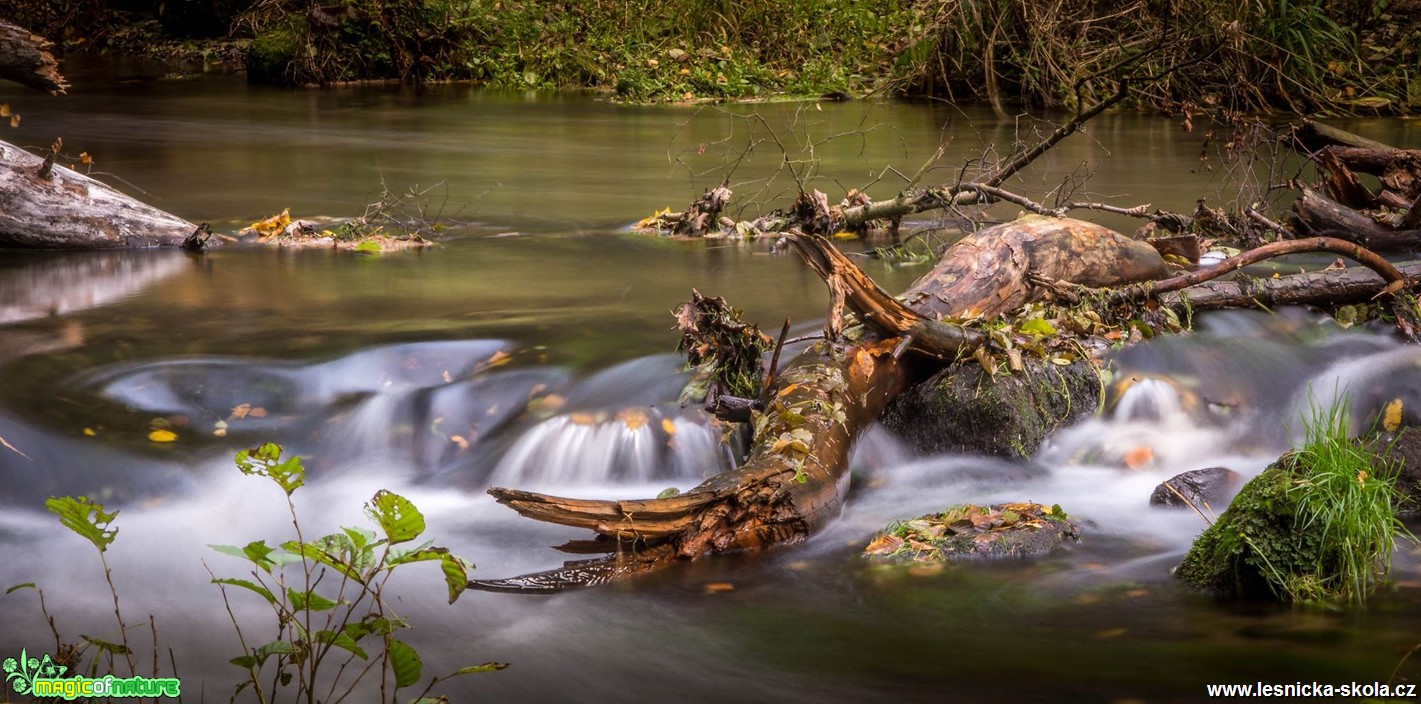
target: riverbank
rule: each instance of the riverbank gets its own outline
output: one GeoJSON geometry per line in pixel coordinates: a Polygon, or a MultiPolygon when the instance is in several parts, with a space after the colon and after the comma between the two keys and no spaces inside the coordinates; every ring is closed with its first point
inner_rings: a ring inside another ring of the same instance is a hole
{"type": "Polygon", "coordinates": [[[50,36],[69,50],[148,54],[173,61],[241,56],[252,81],[302,86],[377,79],[411,82],[470,80],[501,88],[535,89],[588,88],[603,91],[617,100],[638,103],[832,96],[838,97],[895,96],[989,103],[1003,113],[1017,106],[1067,107],[1099,97],[1116,74],[1151,75],[1182,65],[1139,102],[1171,111],[1206,109],[1344,114],[1413,114],[1421,110],[1421,0],[1402,0],[1384,7],[1365,2],[1236,3],[1202,0],[1161,8],[1142,5],[1108,13],[1080,0],[1045,7],[1029,0],[991,0],[985,7],[923,1],[847,0],[722,2],[703,0],[561,3],[542,0],[457,2],[434,0],[395,3],[352,0],[312,8],[294,0],[194,0],[178,15],[150,9],[124,10],[122,0],[86,0],[65,16],[44,7],[18,13],[21,24],[50,36]]]}

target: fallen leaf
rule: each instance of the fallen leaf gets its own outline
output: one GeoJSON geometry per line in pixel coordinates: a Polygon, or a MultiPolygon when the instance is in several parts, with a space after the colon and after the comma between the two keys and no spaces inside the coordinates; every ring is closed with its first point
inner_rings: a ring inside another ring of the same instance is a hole
{"type": "Polygon", "coordinates": [[[148,438],[151,442],[160,443],[169,443],[173,442],[178,438],[177,434],[169,430],[163,429],[157,429],[152,431],[148,434],[148,438]]]}
{"type": "Polygon", "coordinates": [[[624,423],[629,430],[638,430],[646,426],[649,422],[649,418],[646,412],[639,409],[625,409],[617,414],[617,419],[624,423]]]}
{"type": "Polygon", "coordinates": [[[249,415],[254,418],[263,418],[267,416],[268,412],[262,407],[256,407],[251,409],[249,415]]]}
{"type": "Polygon", "coordinates": [[[706,584],[704,589],[705,593],[710,594],[734,591],[735,587],[732,583],[726,582],[715,582],[706,584]]]}
{"type": "Polygon", "coordinates": [[[1401,427],[1401,414],[1403,406],[1402,400],[1398,398],[1389,402],[1384,409],[1383,418],[1383,427],[1389,432],[1395,432],[1401,427]]]}
{"type": "Polygon", "coordinates": [[[458,446],[461,453],[467,450],[469,446],[469,442],[463,437],[459,435],[450,436],[450,441],[458,446]]]}
{"type": "Polygon", "coordinates": [[[511,355],[504,351],[500,350],[495,353],[485,364],[485,366],[490,368],[500,366],[511,361],[511,355]]]}
{"type": "Polygon", "coordinates": [[[1126,452],[1123,458],[1124,463],[1129,469],[1136,470],[1142,469],[1150,464],[1154,461],[1153,451],[1151,447],[1142,445],[1132,449],[1126,452]]]}
{"type": "Polygon", "coordinates": [[[251,412],[251,408],[250,404],[244,403],[233,408],[230,413],[230,416],[238,420],[243,419],[251,412]]]}
{"type": "Polygon", "coordinates": [[[661,421],[661,427],[666,434],[671,435],[675,435],[676,431],[676,426],[673,420],[669,418],[663,418],[661,421]]]}
{"type": "Polygon", "coordinates": [[[893,553],[902,548],[905,543],[903,539],[891,534],[883,534],[872,541],[864,550],[864,554],[871,555],[885,555],[893,553]]]}
{"type": "Polygon", "coordinates": [[[856,377],[863,379],[867,379],[871,376],[874,369],[874,362],[872,353],[862,348],[858,348],[854,354],[854,358],[851,368],[851,374],[856,377]]]}
{"type": "Polygon", "coordinates": [[[96,436],[96,431],[91,428],[87,427],[83,429],[83,433],[85,436],[92,437],[96,436]]]}

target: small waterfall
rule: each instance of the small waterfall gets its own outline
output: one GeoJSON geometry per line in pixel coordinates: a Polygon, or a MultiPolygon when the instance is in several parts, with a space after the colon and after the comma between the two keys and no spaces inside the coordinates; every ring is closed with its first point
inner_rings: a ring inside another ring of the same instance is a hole
{"type": "Polygon", "coordinates": [[[1113,415],[1115,420],[1124,422],[1133,421],[1162,421],[1176,418],[1185,415],[1179,392],[1168,380],[1156,378],[1142,378],[1130,385],[1119,397],[1113,415]]]}
{"type": "Polygon", "coordinates": [[[541,422],[523,434],[497,464],[489,480],[492,484],[513,486],[624,483],[641,483],[651,481],[696,480],[727,468],[728,462],[720,448],[717,430],[689,415],[671,416],[652,406],[648,409],[635,408],[614,412],[581,412],[558,415],[541,422]]]}

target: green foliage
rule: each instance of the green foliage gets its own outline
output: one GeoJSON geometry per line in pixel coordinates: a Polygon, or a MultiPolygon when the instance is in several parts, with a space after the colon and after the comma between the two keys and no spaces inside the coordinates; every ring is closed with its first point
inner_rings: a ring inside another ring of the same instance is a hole
{"type": "Polygon", "coordinates": [[[240,451],[236,456],[235,462],[241,472],[250,476],[262,476],[270,479],[283,489],[288,497],[298,488],[304,484],[305,471],[298,457],[291,457],[285,460],[280,459],[282,446],[272,443],[267,443],[253,449],[240,451]]]}
{"type": "MultiPolygon", "coordinates": [[[[244,474],[268,478],[283,491],[297,538],[274,546],[258,540],[242,546],[211,546],[215,551],[246,561],[250,578],[212,576],[227,603],[229,585],[257,595],[271,608],[276,624],[275,638],[252,646],[229,604],[227,610],[244,651],[229,662],[247,673],[232,699],[249,687],[262,704],[278,701],[281,689],[292,688],[292,700],[340,702],[348,698],[369,673],[376,672],[382,697],[391,680],[396,690],[417,684],[423,677],[423,662],[413,647],[395,637],[412,626],[394,613],[384,587],[396,567],[421,562],[439,562],[451,605],[466,589],[472,564],[427,541],[408,546],[423,535],[427,527],[422,513],[408,500],[390,491],[379,490],[363,508],[379,531],[353,526],[309,541],[304,538],[292,496],[304,483],[305,469],[299,457],[283,458],[280,445],[268,444],[236,454],[235,463],[244,474]],[[356,658],[369,666],[348,667],[356,658]]],[[[107,673],[112,673],[118,656],[127,661],[129,676],[139,673],[119,606],[120,602],[104,554],[119,532],[112,524],[118,513],[84,497],[55,497],[45,503],[68,529],[92,543],[98,550],[113,601],[120,643],[81,633],[82,647],[96,653],[89,675],[100,672],[99,654],[108,657],[107,673]]],[[[454,677],[503,669],[506,664],[489,662],[463,668],[431,679],[416,701],[438,701],[424,697],[439,683],[454,677]]],[[[42,612],[53,628],[55,622],[45,606],[44,592],[32,582],[10,586],[6,595],[30,588],[38,593],[42,612]]],[[[157,630],[153,624],[153,673],[159,670],[157,630]]]]}
{"type": "Polygon", "coordinates": [[[1344,403],[1326,410],[1316,409],[1305,425],[1305,438],[1301,447],[1246,484],[1227,510],[1196,541],[1176,575],[1188,583],[1220,593],[1249,597],[1271,597],[1293,602],[1362,603],[1389,571],[1394,538],[1408,534],[1396,517],[1395,462],[1370,453],[1360,441],[1351,438],[1344,403]]]}
{"type": "Polygon", "coordinates": [[[905,4],[891,0],[744,0],[644,0],[565,3],[546,0],[407,0],[378,3],[373,0],[344,0],[316,17],[304,0],[266,0],[255,5],[243,23],[254,35],[248,60],[250,75],[261,80],[298,84],[324,84],[366,78],[396,78],[409,81],[456,78],[481,80],[505,88],[589,87],[615,91],[622,99],[641,101],[748,97],[774,92],[816,95],[831,91],[866,92],[891,61],[897,27],[909,16],[905,4]]]}
{"type": "MultiPolygon", "coordinates": [[[[272,609],[277,621],[277,637],[261,646],[249,647],[241,626],[233,621],[246,652],[229,661],[248,672],[248,678],[238,689],[252,687],[261,701],[271,701],[275,693],[263,690],[263,682],[295,685],[298,700],[317,696],[314,688],[323,663],[335,660],[377,662],[382,684],[392,677],[396,689],[414,685],[422,678],[422,661],[413,647],[395,637],[411,625],[391,612],[383,590],[389,577],[400,566],[420,562],[439,562],[452,604],[465,589],[472,564],[427,541],[408,547],[395,547],[418,540],[427,528],[423,515],[408,499],[387,490],[378,491],[365,506],[365,514],[379,530],[351,527],[311,540],[304,539],[291,496],[304,482],[304,468],[298,456],[283,460],[280,446],[269,444],[237,454],[235,463],[244,474],[267,477],[284,490],[297,538],[274,547],[258,540],[243,546],[211,546],[214,550],[249,562],[253,580],[213,577],[213,584],[236,586],[260,596],[272,609]]],[[[349,682],[341,681],[346,669],[343,664],[330,687],[353,689],[371,668],[355,668],[349,682]]],[[[449,677],[502,668],[498,663],[488,663],[432,680],[429,687],[449,677]]]]}
{"type": "Polygon", "coordinates": [[[101,552],[105,551],[117,536],[118,529],[111,525],[119,512],[105,512],[102,504],[91,502],[86,496],[76,497],[51,497],[45,501],[46,509],[57,515],[64,526],[90,542],[101,552]]]}

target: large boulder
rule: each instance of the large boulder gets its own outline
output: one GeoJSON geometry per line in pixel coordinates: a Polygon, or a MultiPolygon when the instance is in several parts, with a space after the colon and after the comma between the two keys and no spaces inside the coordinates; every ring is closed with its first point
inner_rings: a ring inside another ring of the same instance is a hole
{"type": "Polygon", "coordinates": [[[1091,362],[1079,360],[1063,366],[1039,359],[1027,359],[1022,372],[989,374],[973,360],[949,367],[897,397],[880,417],[884,424],[924,454],[969,453],[1011,458],[1026,458],[1034,455],[1046,438],[1059,427],[1097,411],[1102,388],[1098,372],[1091,362]]]}

